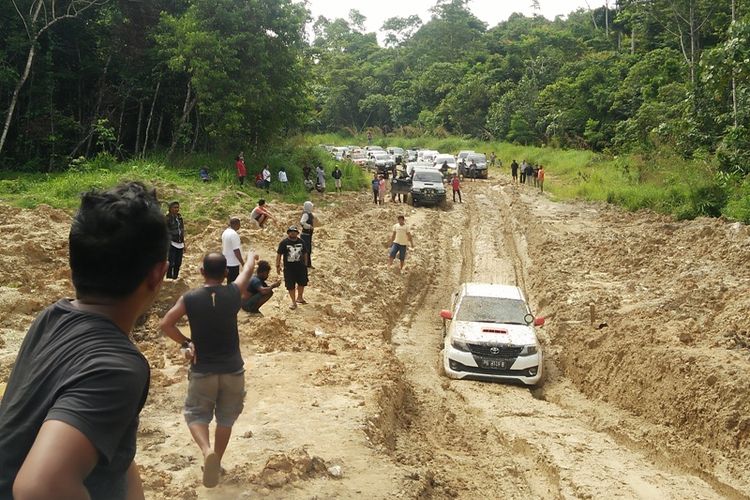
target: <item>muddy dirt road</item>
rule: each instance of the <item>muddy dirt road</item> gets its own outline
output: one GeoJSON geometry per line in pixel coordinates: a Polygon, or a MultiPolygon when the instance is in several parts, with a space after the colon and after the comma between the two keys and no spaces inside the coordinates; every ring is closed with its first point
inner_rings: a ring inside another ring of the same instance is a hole
{"type": "MultiPolygon", "coordinates": [[[[183,291],[199,284],[197,265],[202,252],[216,248],[224,221],[188,228],[189,248],[181,280],[165,283],[162,295],[134,338],[152,365],[152,390],[141,420],[138,457],[149,498],[498,498],[746,498],[750,489],[750,344],[750,232],[746,226],[715,220],[679,222],[649,213],[629,214],[601,205],[555,203],[529,187],[514,186],[502,175],[485,182],[464,183],[464,204],[447,204],[446,209],[415,209],[401,204],[371,205],[367,193],[313,199],[322,224],[316,232],[308,304],[290,312],[287,294],[278,292],[264,308],[264,317],[239,316],[249,393],[245,410],[237,424],[224,461],[226,473],[218,487],[210,491],[200,485],[200,460],[180,413],[186,385],[186,370],[176,346],[158,335],[157,320],[183,291]],[[526,290],[536,314],[548,317],[540,332],[545,354],[545,383],[538,388],[449,380],[438,373],[443,327],[437,312],[450,304],[451,294],[464,280],[514,283],[526,290]],[[390,229],[398,213],[405,213],[416,238],[403,273],[384,265],[390,229]]],[[[70,294],[66,268],[67,214],[42,207],[29,211],[6,208],[0,278],[0,382],[7,379],[17,348],[34,314],[57,297],[70,294]],[[41,217],[50,222],[39,234],[28,235],[24,228],[41,217]],[[40,284],[32,270],[51,278],[40,284]]],[[[299,218],[299,208],[277,204],[278,220],[265,230],[241,228],[243,242],[271,261],[286,226],[299,218]]]]}

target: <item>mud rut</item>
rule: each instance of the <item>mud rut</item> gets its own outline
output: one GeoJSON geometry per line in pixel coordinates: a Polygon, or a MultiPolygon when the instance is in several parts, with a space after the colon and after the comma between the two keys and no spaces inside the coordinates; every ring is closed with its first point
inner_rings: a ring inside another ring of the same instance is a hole
{"type": "MultiPolygon", "coordinates": [[[[452,292],[461,282],[470,280],[512,283],[525,289],[526,275],[535,271],[529,265],[524,233],[514,212],[528,209],[522,202],[520,193],[511,186],[468,185],[464,196],[466,204],[430,214],[440,218],[440,231],[432,234],[446,254],[436,261],[449,263],[406,309],[391,336],[397,355],[404,365],[404,382],[409,396],[405,406],[409,413],[405,427],[397,434],[394,456],[398,462],[422,470],[414,478],[420,485],[411,493],[421,498],[461,497],[497,498],[501,496],[516,498],[707,498],[743,496],[738,492],[701,478],[699,472],[682,470],[677,464],[647,456],[646,452],[596,428],[597,403],[586,399],[558,376],[550,357],[545,358],[545,386],[541,389],[468,381],[453,381],[439,375],[439,360],[443,342],[438,310],[449,307],[452,292]],[[546,401],[546,392],[552,394],[555,403],[546,401]]],[[[546,340],[543,329],[540,335],[544,344],[546,340]]]]}

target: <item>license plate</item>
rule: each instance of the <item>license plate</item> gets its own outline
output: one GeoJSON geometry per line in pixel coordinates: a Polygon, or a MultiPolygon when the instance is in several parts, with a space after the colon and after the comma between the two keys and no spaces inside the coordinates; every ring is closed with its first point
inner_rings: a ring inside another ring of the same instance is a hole
{"type": "Polygon", "coordinates": [[[479,363],[482,368],[497,369],[508,369],[512,366],[513,362],[512,360],[502,359],[480,359],[479,363]]]}

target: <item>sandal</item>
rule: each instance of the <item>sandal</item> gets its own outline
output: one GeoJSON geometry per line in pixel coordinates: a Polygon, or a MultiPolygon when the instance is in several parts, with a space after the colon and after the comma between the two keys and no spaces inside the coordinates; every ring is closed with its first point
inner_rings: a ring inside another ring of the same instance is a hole
{"type": "Polygon", "coordinates": [[[219,457],[216,453],[210,453],[205,458],[203,470],[203,485],[208,488],[214,488],[218,483],[221,469],[219,457]]]}
{"type": "Polygon", "coordinates": [[[293,304],[289,306],[291,310],[293,310],[297,308],[297,304],[296,302],[294,303],[293,304]]]}
{"type": "Polygon", "coordinates": [[[306,303],[308,302],[303,299],[299,299],[295,302],[298,304],[302,304],[303,305],[308,304],[306,303]]]}

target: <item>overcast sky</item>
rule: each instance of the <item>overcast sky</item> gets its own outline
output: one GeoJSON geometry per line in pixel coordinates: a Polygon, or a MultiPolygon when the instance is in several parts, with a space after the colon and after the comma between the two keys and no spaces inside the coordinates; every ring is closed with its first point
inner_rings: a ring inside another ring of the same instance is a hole
{"type": "MultiPolygon", "coordinates": [[[[428,22],[431,16],[429,9],[436,4],[436,0],[308,0],[308,5],[314,19],[321,15],[330,19],[341,18],[348,18],[348,14],[351,9],[356,9],[366,17],[366,30],[378,32],[384,21],[392,17],[407,17],[414,14],[419,15],[424,22],[428,22]]],[[[528,16],[534,15],[530,0],[511,1],[507,0],[470,0],[468,6],[475,16],[487,23],[490,28],[509,17],[513,12],[520,12],[528,16]]],[[[587,4],[586,0],[539,0],[542,15],[552,20],[556,15],[565,15],[581,7],[586,8],[587,4]]],[[[596,8],[604,4],[605,0],[587,0],[591,8],[596,8]]]]}

